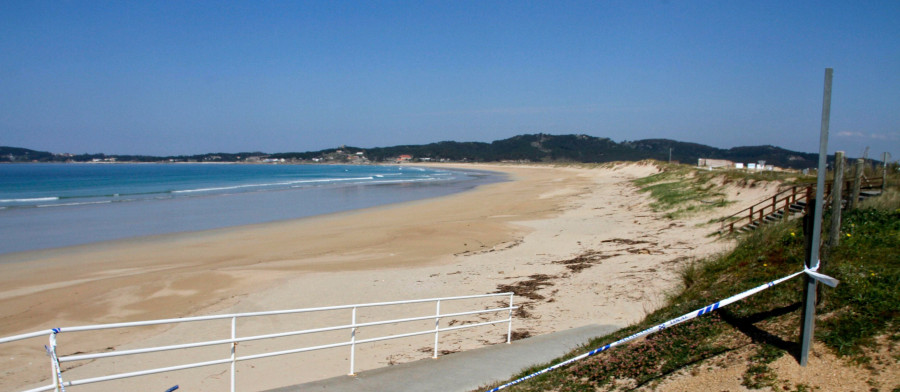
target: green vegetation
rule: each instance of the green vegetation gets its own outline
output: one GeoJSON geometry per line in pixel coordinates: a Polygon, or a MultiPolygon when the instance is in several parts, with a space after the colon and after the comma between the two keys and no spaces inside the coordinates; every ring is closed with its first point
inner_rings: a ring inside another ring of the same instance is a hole
{"type": "Polygon", "coordinates": [[[731,203],[725,199],[725,194],[721,192],[722,186],[713,181],[714,177],[703,171],[683,165],[660,164],[662,172],[633,181],[634,184],[640,188],[641,192],[649,192],[654,201],[650,206],[658,212],[665,211],[668,218],[673,219],[701,211],[725,206],[731,203]]]}
{"type": "MultiPolygon", "coordinates": [[[[799,332],[803,278],[796,278],[739,302],[698,318],[513,386],[510,391],[572,391],[627,390],[642,386],[652,386],[674,371],[728,365],[728,354],[741,354],[746,367],[742,383],[749,388],[772,388],[782,390],[809,390],[810,386],[782,381],[768,365],[785,354],[795,356],[799,354],[799,332]]],[[[869,364],[879,341],[897,342],[900,338],[898,323],[900,291],[900,197],[894,188],[888,194],[864,203],[862,208],[844,213],[842,240],[838,246],[826,250],[821,272],[841,280],[840,285],[834,289],[822,286],[816,326],[816,338],[838,355],[858,363],[869,364]]],[[[724,255],[690,264],[681,271],[682,289],[670,297],[668,305],[650,314],[640,323],[588,343],[584,348],[574,351],[569,357],[614,341],[722,299],[800,270],[805,258],[805,243],[799,220],[766,226],[743,238],[733,251],[724,255]]],[[[654,178],[641,181],[643,185],[673,181],[679,174],[662,172],[654,178]]],[[[866,371],[874,371],[875,367],[869,366],[860,370],[860,377],[866,377],[866,371]]],[[[519,375],[523,376],[545,366],[538,366],[519,375]]]]}
{"type": "Polygon", "coordinates": [[[843,288],[827,295],[823,310],[831,316],[820,323],[821,327],[817,332],[817,337],[836,350],[839,354],[857,356],[864,355],[864,347],[871,347],[875,337],[887,330],[892,330],[891,339],[899,338],[896,320],[900,314],[900,230],[900,208],[892,211],[886,209],[864,208],[852,212],[844,217],[842,226],[844,235],[839,246],[831,252],[831,258],[838,261],[828,270],[841,280],[843,288]]]}
{"type": "Polygon", "coordinates": [[[709,171],[686,165],[657,163],[661,170],[660,173],[632,181],[643,192],[649,192],[654,201],[650,206],[658,212],[666,212],[666,217],[673,219],[688,216],[692,214],[711,210],[732,204],[723,192],[725,185],[734,184],[743,187],[754,187],[761,182],[779,182],[785,184],[808,182],[809,178],[791,172],[726,170],[709,171]]]}

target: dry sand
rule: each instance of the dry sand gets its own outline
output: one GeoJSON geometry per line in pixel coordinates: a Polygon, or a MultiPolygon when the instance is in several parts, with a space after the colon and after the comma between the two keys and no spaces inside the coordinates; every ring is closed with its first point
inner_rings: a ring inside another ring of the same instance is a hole
{"type": "MultiPolygon", "coordinates": [[[[490,293],[512,289],[525,294],[514,299],[522,307],[512,325],[517,335],[540,334],[593,323],[626,326],[664,303],[665,293],[677,287],[677,268],[685,263],[731,247],[706,236],[717,228],[705,224],[711,215],[669,221],[649,208],[648,196],[637,191],[630,181],[658,172],[652,164],[625,164],[596,168],[510,165],[469,165],[464,167],[507,172],[514,181],[488,185],[469,192],[433,199],[305,219],[177,235],[167,235],[45,251],[0,255],[0,337],[56,327],[180,317],[490,293]]],[[[339,348],[242,363],[238,367],[238,386],[243,390],[260,390],[348,373],[349,349],[339,348]]],[[[204,325],[185,325],[67,336],[60,333],[60,355],[229,337],[228,321],[204,325]]],[[[48,359],[40,352],[44,339],[3,345],[0,380],[4,391],[48,383],[48,359]]],[[[430,356],[433,335],[360,345],[355,356],[357,371],[430,356]]],[[[228,381],[227,365],[132,379],[143,390],[163,390],[178,383],[185,390],[224,390],[228,381]]],[[[239,336],[287,330],[297,326],[349,323],[349,312],[277,319],[239,325],[239,336]]],[[[505,341],[506,324],[442,335],[439,349],[451,352],[505,341]]],[[[192,360],[227,358],[228,348],[220,347],[194,353],[177,352],[140,358],[141,366],[166,366],[192,360]]],[[[69,378],[133,370],[125,361],[100,360],[63,365],[69,378]]],[[[294,344],[320,344],[324,337],[284,342],[239,344],[238,355],[265,349],[285,349],[294,344]]],[[[729,194],[737,210],[775,190],[759,187],[729,194]]],[[[88,390],[121,390],[134,384],[112,383],[93,384],[88,390]]],[[[409,318],[408,309],[385,309],[383,315],[409,318]]],[[[360,329],[358,338],[377,336],[374,329],[360,329]]],[[[347,340],[348,334],[344,331],[328,339],[347,340]]],[[[360,314],[361,321],[384,317],[360,314]]]]}

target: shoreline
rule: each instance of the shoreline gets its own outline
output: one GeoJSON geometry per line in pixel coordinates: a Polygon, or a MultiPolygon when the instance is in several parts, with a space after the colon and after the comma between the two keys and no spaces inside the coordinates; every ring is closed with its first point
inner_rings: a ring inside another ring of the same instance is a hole
{"type": "MultiPolygon", "coordinates": [[[[0,209],[1,231],[7,234],[0,241],[0,253],[8,254],[92,244],[167,234],[199,232],[223,228],[291,220],[408,201],[431,198],[466,191],[483,184],[507,180],[502,173],[463,169],[387,166],[356,169],[346,165],[299,166],[274,168],[270,166],[244,170],[203,170],[196,164],[185,170],[131,169],[107,171],[79,169],[56,189],[17,194],[15,188],[30,186],[26,176],[32,172],[39,178],[62,178],[67,171],[58,169],[42,170],[36,164],[20,171],[13,171],[4,192],[9,192],[0,209]],[[97,190],[83,189],[74,181],[83,177],[92,182],[97,178],[109,178],[110,188],[97,190]],[[131,184],[124,175],[132,170],[146,174],[150,180],[131,184]],[[193,183],[177,181],[182,175],[193,183]],[[67,182],[75,189],[69,193],[67,182]]],[[[3,260],[16,260],[15,255],[3,260]]]]}
{"type": "MultiPolygon", "coordinates": [[[[53,325],[94,324],[95,312],[88,312],[83,316],[51,317],[52,311],[38,312],[44,316],[29,321],[29,314],[22,315],[21,311],[30,307],[20,293],[49,295],[59,298],[67,297],[65,288],[73,290],[89,282],[128,287],[141,284],[128,278],[129,274],[158,275],[161,270],[170,273],[194,274],[213,269],[258,268],[263,264],[276,270],[300,272],[390,268],[422,264],[440,255],[464,252],[473,246],[436,239],[425,244],[414,234],[420,228],[454,219],[465,205],[475,205],[482,194],[500,185],[517,183],[511,181],[482,185],[475,189],[449,195],[296,219],[184,233],[173,233],[57,248],[4,254],[0,255],[0,301],[4,312],[0,335],[5,336],[37,329],[28,325],[53,325]],[[365,262],[321,259],[329,254],[354,253],[354,249],[382,248],[387,241],[411,245],[415,250],[406,249],[407,256],[381,256],[377,263],[369,256],[365,262]],[[368,239],[350,235],[343,244],[331,237],[349,234],[344,228],[357,226],[356,231],[372,235],[368,239]],[[315,243],[295,247],[290,245],[295,238],[309,238],[315,243]],[[278,266],[283,260],[304,260],[293,267],[278,266]],[[8,301],[18,302],[19,306],[12,306],[8,301]],[[8,316],[18,315],[14,321],[8,316]],[[429,210],[440,210],[437,215],[429,210]]],[[[482,246],[506,240],[512,234],[493,221],[483,227],[482,246]]],[[[121,320],[129,320],[183,316],[191,312],[165,308],[167,315],[157,311],[145,311],[147,317],[126,317],[121,320]]],[[[81,298],[74,302],[102,302],[102,291],[85,286],[81,298]]],[[[444,232],[456,231],[459,221],[442,228],[444,232]]],[[[100,319],[119,318],[105,313],[100,319]]],[[[467,219],[474,220],[481,217],[475,214],[467,219]]],[[[485,168],[466,166],[479,171],[485,168]]]]}
{"type": "MultiPolygon", "coordinates": [[[[528,336],[595,323],[626,326],[662,304],[665,293],[677,286],[677,267],[729,246],[705,237],[709,230],[700,226],[708,217],[669,221],[649,209],[648,195],[638,193],[630,181],[657,172],[653,165],[625,164],[590,167],[470,164],[463,167],[506,172],[512,181],[489,184],[463,193],[317,217],[218,230],[156,241],[111,245],[104,249],[87,248],[19,263],[0,263],[0,304],[5,311],[0,336],[60,326],[178,317],[201,314],[244,312],[488,293],[531,286],[533,296],[515,297],[522,311],[514,320],[513,330],[528,336]]],[[[357,352],[359,370],[431,356],[415,349],[401,350],[388,344],[374,344],[357,352]]],[[[296,372],[296,379],[279,379],[279,366],[256,371],[254,388],[273,387],[341,374],[344,363],[296,372]]],[[[161,335],[158,329],[139,336],[107,336],[100,347],[131,347],[141,340],[179,333],[176,328],[161,335]]],[[[454,352],[484,345],[477,336],[462,334],[440,344],[454,352]]],[[[97,349],[88,342],[74,342],[70,351],[97,349]]],[[[213,380],[203,379],[196,388],[215,389],[213,380]]],[[[40,367],[33,382],[45,377],[46,369],[40,367]]]]}

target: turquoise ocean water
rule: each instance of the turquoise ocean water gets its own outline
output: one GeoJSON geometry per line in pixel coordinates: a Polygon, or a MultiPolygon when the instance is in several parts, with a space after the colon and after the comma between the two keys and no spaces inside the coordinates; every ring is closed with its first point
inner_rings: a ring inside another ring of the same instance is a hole
{"type": "Polygon", "coordinates": [[[503,180],[502,176],[496,173],[399,166],[349,165],[233,165],[211,164],[0,164],[0,253],[7,253],[51,248],[150,235],[202,230],[298,218],[433,197],[464,191],[479,185],[503,180]]]}

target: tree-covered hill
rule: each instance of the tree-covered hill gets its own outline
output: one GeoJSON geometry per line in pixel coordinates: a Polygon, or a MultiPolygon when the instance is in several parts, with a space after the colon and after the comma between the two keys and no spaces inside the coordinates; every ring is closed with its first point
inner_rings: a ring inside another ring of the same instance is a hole
{"type": "Polygon", "coordinates": [[[402,155],[409,155],[416,160],[486,162],[507,161],[602,163],[616,161],[635,161],[647,159],[668,160],[671,156],[671,160],[686,163],[695,163],[699,158],[722,159],[745,163],[754,163],[763,160],[768,164],[788,168],[811,168],[817,165],[817,154],[797,152],[773,146],[757,146],[722,149],[695,143],[688,143],[665,139],[649,139],[617,143],[609,139],[585,135],[553,135],[538,133],[517,136],[489,143],[445,141],[421,145],[404,145],[388,147],[362,148],[345,146],[325,150],[304,152],[286,152],[270,154],[261,152],[227,153],[212,153],[188,156],[147,156],[92,154],[60,154],[10,147],[0,147],[0,162],[89,162],[95,160],[126,162],[156,162],[179,161],[208,162],[234,162],[265,159],[282,159],[289,161],[336,160],[340,162],[360,153],[370,162],[392,162],[402,155]]]}

